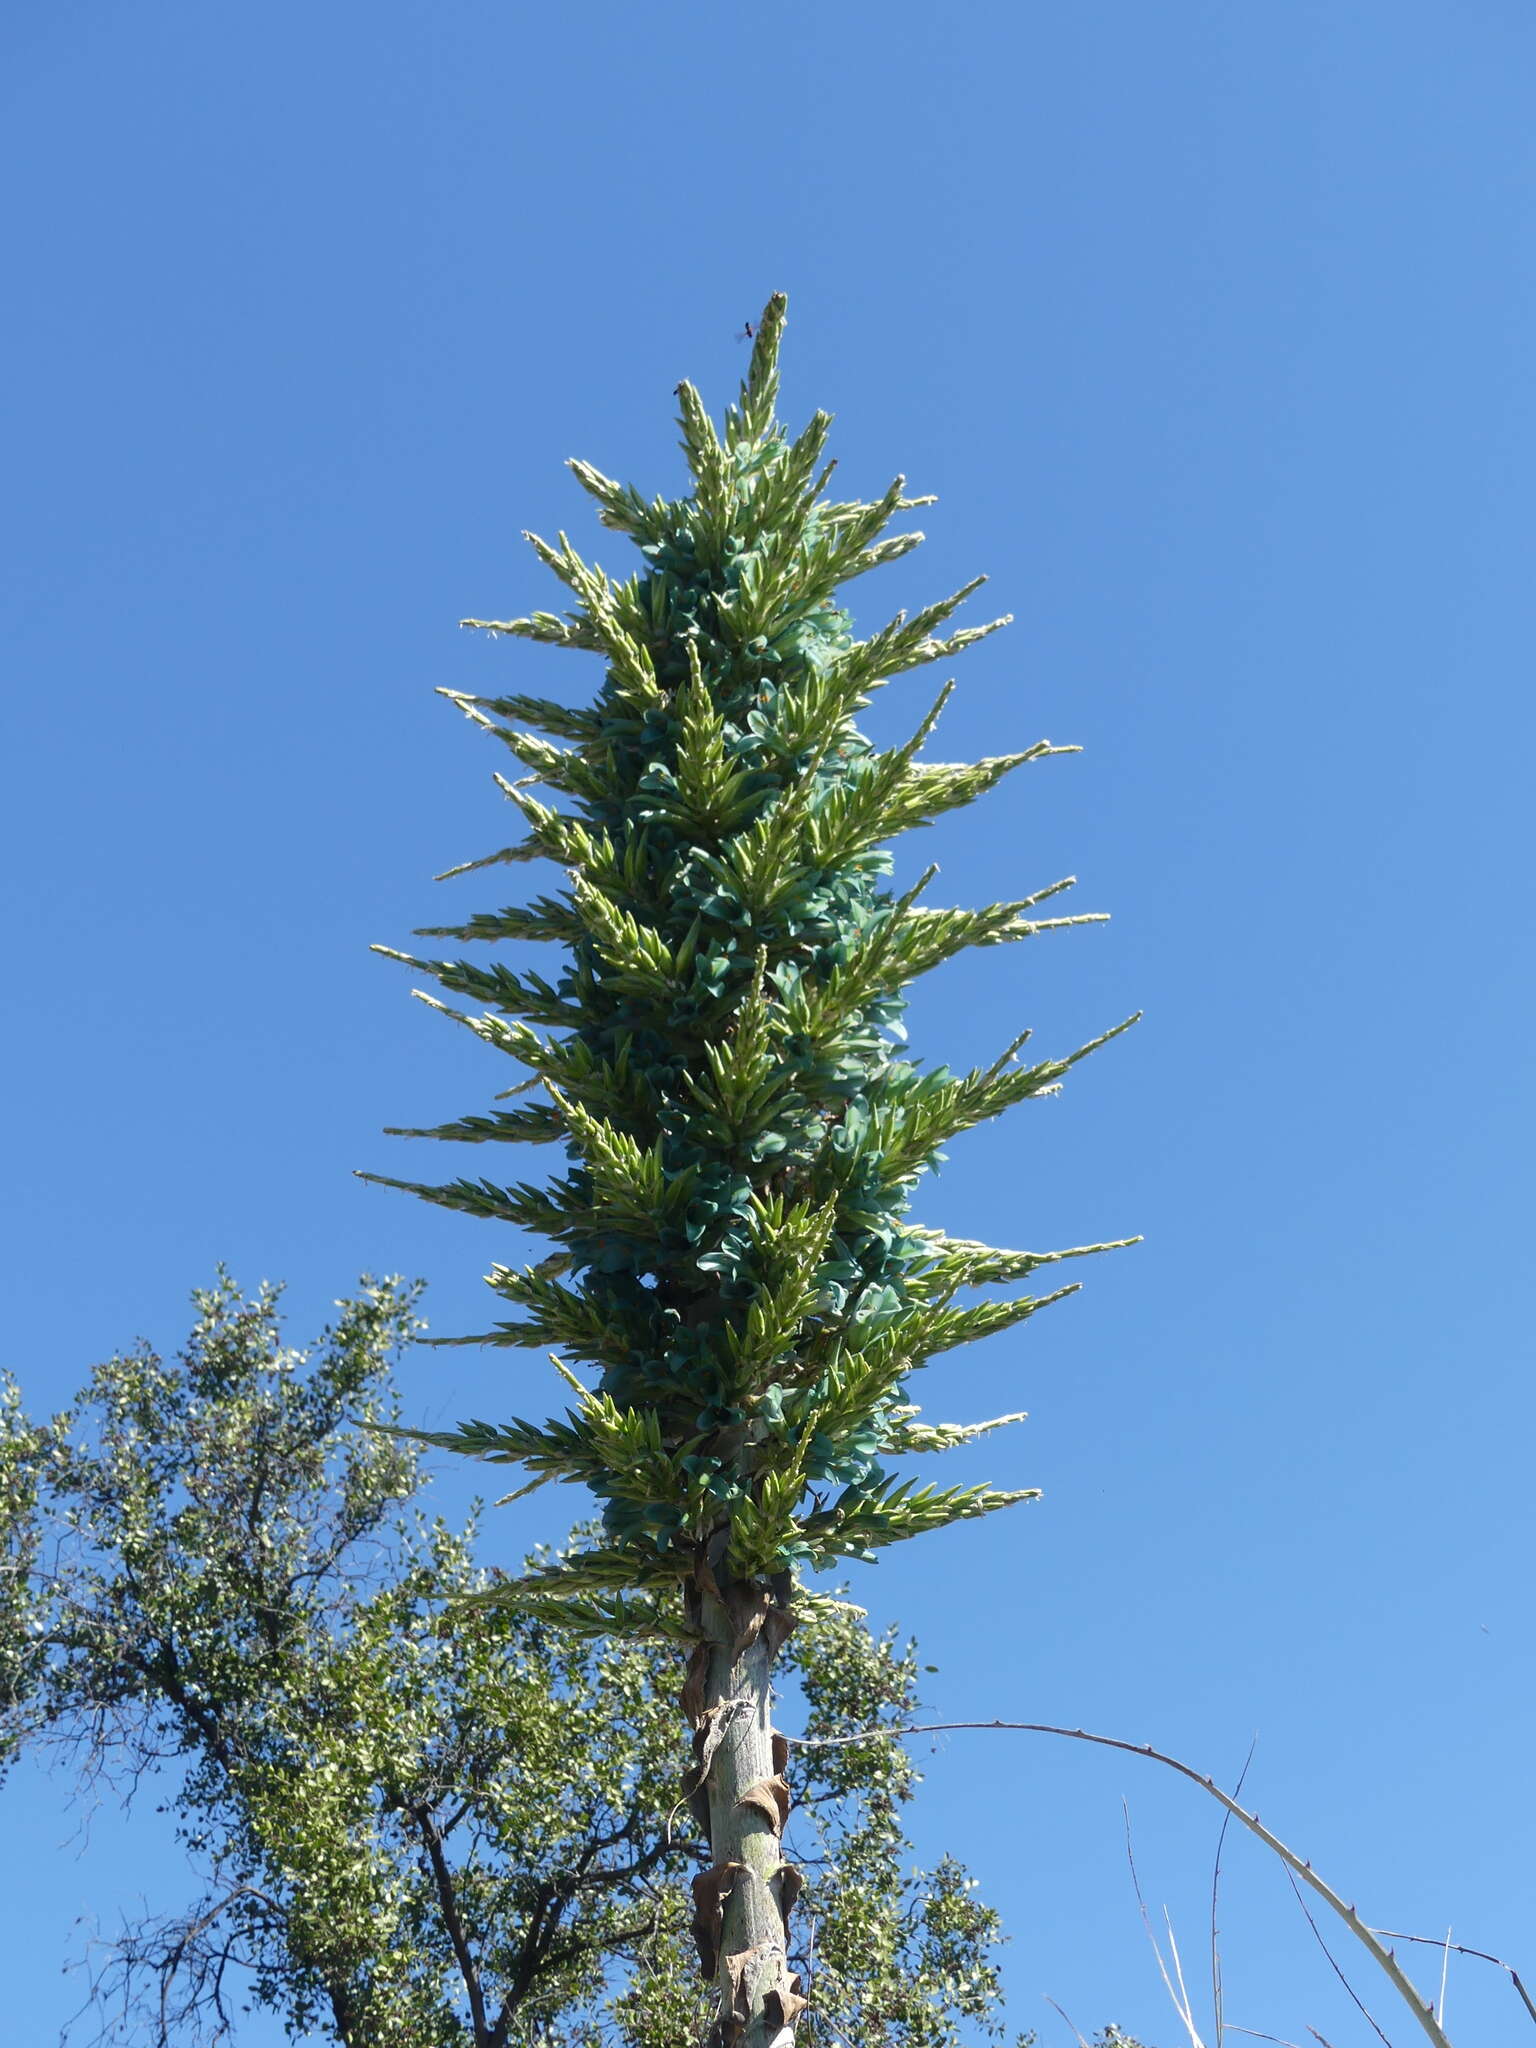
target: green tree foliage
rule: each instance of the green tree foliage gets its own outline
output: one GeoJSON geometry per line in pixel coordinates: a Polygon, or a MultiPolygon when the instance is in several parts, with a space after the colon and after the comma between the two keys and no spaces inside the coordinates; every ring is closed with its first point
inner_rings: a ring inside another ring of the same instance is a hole
{"type": "Polygon", "coordinates": [[[528,1072],[507,1094],[517,1105],[399,1136],[562,1145],[568,1168],[540,1185],[491,1177],[388,1184],[552,1240],[554,1251],[530,1266],[494,1265],[489,1283],[514,1314],[471,1342],[560,1352],[574,1401],[562,1419],[474,1421],[424,1440],[587,1487],[602,1504],[603,1539],[498,1586],[489,1598],[579,1629],[679,1636],[693,1647],[684,1700],[713,1863],[696,1888],[699,1955],[717,1987],[712,2048],[783,2048],[806,1995],[788,1961],[786,1925],[799,1881],[779,1839],[788,1796],[770,1711],[773,1656],[799,1617],[795,1577],[1033,1496],[1030,1489],[921,1484],[893,1462],[963,1443],[997,1424],[925,1424],[912,1397],[911,1374],[955,1346],[1020,1324],[1073,1288],[976,1301],[972,1289],[1017,1282],[1104,1245],[1043,1253],[994,1250],[909,1221],[912,1190],[955,1135],[1058,1088],[1069,1069],[1125,1025],[1058,1057],[1021,1061],[1022,1033],[988,1066],[958,1075],[903,1055],[903,990],[970,947],[1020,942],[1094,917],[1049,914],[1070,878],[980,910],[934,908],[892,886],[889,844],[1063,750],[1045,741],[973,764],[924,758],[950,684],[900,745],[876,748],[855,717],[887,680],[956,655],[1006,621],[955,630],[951,620],[975,583],[859,640],[837,596],[843,584],[910,552],[922,535],[887,528],[916,505],[899,478],[875,502],[830,499],[825,412],[794,436],[775,419],[783,297],[765,309],[740,399],[717,429],[691,383],[676,387],[691,495],[650,499],[579,461],[570,466],[608,526],[637,546],[642,566],[625,581],[531,534],[532,547],[574,599],[567,612],[467,625],[601,657],[605,676],[592,703],[451,694],[525,772],[497,780],[522,821],[519,839],[469,868],[547,861],[564,874],[558,892],[417,934],[438,940],[553,943],[566,957],[555,978],[502,960],[394,955],[479,1012],[428,999],[528,1072]]]}
{"type": "MultiPolygon", "coordinates": [[[[1,1727],[9,1745],[53,1745],[132,1781],[165,1766],[172,1812],[205,1886],[188,1911],[132,1928],[99,1978],[95,2013],[109,2037],[160,2047],[219,2039],[247,2007],[279,2014],[293,2036],[362,2048],[675,2048],[705,2023],[707,2000],[688,1963],[688,1876],[705,1854],[676,1782],[673,1657],[656,1643],[596,1638],[491,1606],[445,1629],[443,1602],[485,1589],[468,1530],[424,1514],[415,1447],[356,1424],[396,1415],[390,1356],[417,1328],[412,1289],[365,1284],[310,1353],[286,1348],[273,1289],[246,1300],[224,1279],[196,1298],[197,1322],[179,1359],[140,1348],[101,1366],[68,1412],[29,1423],[11,1389],[0,1411],[0,1507],[8,1645],[1,1727]]],[[[917,1773],[897,1742],[797,1753],[789,1766],[806,1887],[794,1917],[794,1961],[814,1994],[804,2036],[820,2048],[939,2048],[1004,2035],[995,1967],[999,1922],[956,1861],[914,1874],[900,1819],[917,1773]]],[[[914,1715],[918,1669],[912,1645],[870,1633],[852,1609],[827,1603],[808,1612],[787,1656],[809,1734],[902,1725],[914,1715]]]]}

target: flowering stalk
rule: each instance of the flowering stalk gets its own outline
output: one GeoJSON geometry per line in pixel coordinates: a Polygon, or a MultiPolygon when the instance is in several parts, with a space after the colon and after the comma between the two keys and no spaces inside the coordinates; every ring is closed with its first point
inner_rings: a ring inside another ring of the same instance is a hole
{"type": "Polygon", "coordinates": [[[1049,914],[1069,880],[982,910],[936,909],[890,889],[889,840],[974,800],[1026,765],[1069,750],[1045,743],[969,765],[921,760],[950,685],[903,745],[880,751],[857,729],[856,714],[889,679],[956,654],[1007,621],[954,630],[948,623],[975,583],[859,641],[835,596],[842,584],[916,547],[921,534],[885,530],[913,506],[899,477],[876,503],[829,500],[824,412],[792,438],[774,418],[784,298],[765,309],[740,399],[717,430],[690,383],[677,387],[692,495],[650,500],[579,461],[570,465],[608,525],[637,544],[644,565],[620,583],[559,542],[528,539],[575,600],[566,612],[466,625],[602,656],[605,680],[591,705],[449,694],[526,772],[500,781],[523,835],[471,869],[546,860],[565,872],[561,891],[420,935],[466,941],[547,940],[567,952],[556,980],[494,963],[393,954],[481,1012],[436,1005],[528,1070],[538,1097],[409,1136],[561,1144],[569,1170],[546,1183],[390,1181],[426,1199],[547,1236],[554,1254],[527,1268],[492,1267],[489,1284],[518,1314],[468,1342],[547,1348],[596,1373],[595,1385],[561,1365],[575,1398],[562,1420],[468,1423],[425,1440],[589,1487],[602,1503],[605,1541],[496,1588],[489,1597],[592,1631],[674,1634],[692,1647],[683,1703],[694,1732],[693,1794],[713,1860],[696,1885],[699,1953],[719,1988],[716,2041],[753,2048],[789,2041],[802,1999],[785,1960],[784,1925],[800,1881],[781,1855],[787,1795],[770,1709],[771,1673],[801,1574],[1032,1497],[1033,1490],[920,1486],[882,1461],[952,1447],[998,1425],[925,1425],[908,1392],[911,1372],[954,1346],[1021,1323],[1074,1287],[980,1302],[960,1296],[1107,1246],[1040,1254],[997,1250],[908,1222],[911,1190],[953,1135],[1058,1087],[1067,1070],[1126,1024],[1061,1057],[1022,1064],[1018,1038],[990,1066],[960,1075],[917,1067],[901,1050],[905,986],[968,947],[1020,941],[1095,917],[1049,914]]]}

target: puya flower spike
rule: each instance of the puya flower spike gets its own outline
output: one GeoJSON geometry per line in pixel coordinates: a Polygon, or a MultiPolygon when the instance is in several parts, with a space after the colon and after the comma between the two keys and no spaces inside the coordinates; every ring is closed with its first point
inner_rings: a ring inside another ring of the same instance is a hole
{"type": "Polygon", "coordinates": [[[774,414],[785,299],[765,308],[740,396],[718,428],[690,383],[677,387],[691,495],[648,500],[580,461],[570,465],[607,526],[635,544],[643,563],[625,582],[580,559],[567,538],[531,544],[576,601],[565,613],[465,624],[604,657],[596,700],[577,710],[531,695],[452,698],[507,748],[517,772],[499,780],[525,836],[454,873],[541,858],[564,870],[561,892],[418,936],[549,941],[566,952],[558,976],[387,952],[485,1009],[458,1019],[517,1062],[543,1100],[411,1134],[474,1142],[563,1139],[570,1171],[542,1188],[487,1179],[400,1185],[432,1201],[547,1235],[555,1253],[527,1270],[496,1265],[489,1284],[514,1311],[477,1341],[549,1348],[597,1375],[558,1422],[470,1423],[426,1441],[588,1487],[601,1503],[606,1540],[488,1594],[584,1630],[653,1627],[695,1645],[683,1702],[696,1731],[693,1795],[714,1859],[697,1887],[700,1955],[720,1985],[717,2040],[754,2044],[784,2037],[802,2003],[785,1958],[783,1923],[797,1881],[780,1856],[783,1796],[769,1719],[768,1671],[793,1618],[796,1576],[1031,1497],[1032,1489],[917,1486],[882,1461],[971,1441],[975,1426],[917,1423],[910,1374],[945,1349],[1021,1322],[1074,1288],[955,1307],[955,1296],[1109,1246],[1040,1254],[998,1251],[910,1223],[911,1192],[950,1138],[1018,1103],[1055,1092],[1072,1065],[1135,1019],[1066,1054],[1023,1064],[1012,1045],[992,1066],[962,1075],[922,1067],[902,1051],[903,988],[968,947],[1027,940],[1098,916],[1036,914],[1069,880],[983,910],[935,909],[892,891],[889,841],[1064,749],[1046,743],[971,765],[921,759],[949,686],[904,746],[877,751],[854,721],[873,690],[906,671],[950,658],[1008,621],[952,630],[949,621],[976,584],[858,640],[837,588],[918,545],[921,534],[884,529],[916,504],[899,479],[872,504],[827,500],[826,414],[792,439],[774,414]]]}

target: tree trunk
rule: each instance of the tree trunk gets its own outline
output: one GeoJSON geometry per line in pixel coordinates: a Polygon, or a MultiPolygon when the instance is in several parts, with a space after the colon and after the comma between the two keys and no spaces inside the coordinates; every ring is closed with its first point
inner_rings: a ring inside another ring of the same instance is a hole
{"type": "Polygon", "coordinates": [[[691,1603],[705,1636],[693,1657],[683,1695],[684,1708],[694,1729],[695,1766],[690,1783],[694,1813],[708,1835],[712,1867],[694,1880],[694,1933],[704,1974],[715,1982],[718,2000],[705,2048],[793,2048],[795,2018],[805,2005],[787,1955],[787,1917],[801,1886],[800,1872],[783,1860],[782,1833],[790,1801],[784,1770],[788,1747],[772,1727],[771,1674],[779,1647],[793,1625],[786,1583],[718,1582],[706,1565],[691,1603]]]}

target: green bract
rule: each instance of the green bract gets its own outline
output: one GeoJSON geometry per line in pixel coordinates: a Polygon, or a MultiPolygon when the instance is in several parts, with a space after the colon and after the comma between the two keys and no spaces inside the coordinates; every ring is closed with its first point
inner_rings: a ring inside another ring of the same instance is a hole
{"type": "Polygon", "coordinates": [[[946,630],[972,585],[859,641],[835,596],[841,584],[915,547],[920,534],[882,535],[911,506],[899,478],[876,504],[828,500],[824,412],[792,439],[774,418],[783,297],[766,309],[740,399],[717,432],[692,385],[678,386],[692,497],[650,501],[577,461],[573,472],[644,560],[627,582],[529,536],[576,600],[567,614],[468,625],[603,656],[606,678],[590,707],[449,693],[527,772],[502,782],[525,836],[472,868],[543,859],[565,869],[563,891],[424,935],[465,940],[550,939],[569,957],[553,980],[491,964],[396,955],[484,1013],[447,1012],[530,1070],[539,1098],[411,1136],[564,1143],[570,1170],[545,1184],[391,1182],[439,1203],[548,1235],[557,1252],[526,1271],[494,1266],[489,1282],[517,1313],[474,1342],[553,1349],[599,1373],[560,1422],[473,1423],[429,1441],[588,1486],[602,1500],[607,1542],[501,1591],[582,1626],[634,1625],[704,1566],[756,1580],[874,1549],[1029,1496],[982,1487],[939,1490],[892,1478],[884,1458],[961,1442],[975,1430],[918,1425],[907,1376],[939,1351],[1017,1323],[1070,1289],[963,1307],[957,1296],[1105,1246],[1035,1255],[953,1240],[905,1220],[912,1187],[953,1135],[1056,1087],[1070,1066],[1125,1025],[1062,1057],[1021,1064],[1016,1040],[991,1067],[957,1076],[902,1055],[902,988],[959,951],[1094,919],[1039,914],[1068,882],[981,911],[932,909],[891,890],[889,840],[981,795],[1022,765],[1068,750],[1046,744],[970,765],[920,760],[949,685],[905,746],[877,750],[854,716],[889,678],[951,656],[1006,622],[946,630]]]}

